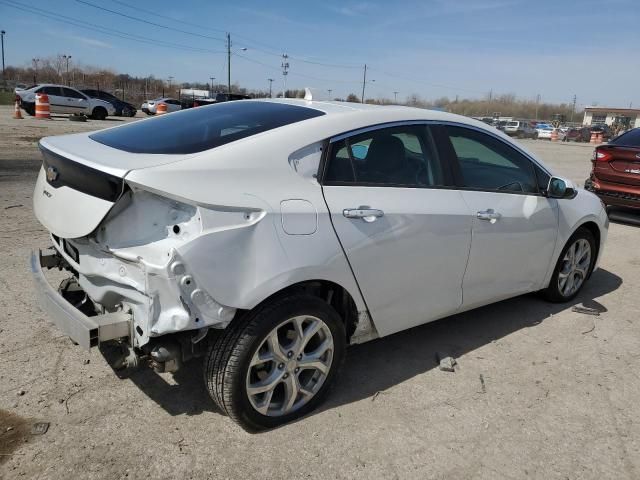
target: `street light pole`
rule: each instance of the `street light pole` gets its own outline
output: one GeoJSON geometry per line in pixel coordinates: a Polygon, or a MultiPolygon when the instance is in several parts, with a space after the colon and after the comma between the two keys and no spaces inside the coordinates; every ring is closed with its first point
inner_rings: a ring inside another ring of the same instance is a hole
{"type": "Polygon", "coordinates": [[[230,97],[231,91],[231,42],[230,33],[227,33],[227,57],[228,63],[227,67],[228,79],[228,94],[230,97]]]}
{"type": "Polygon", "coordinates": [[[168,79],[168,94],[171,95],[171,91],[173,76],[169,76],[168,79]]]}
{"type": "Polygon", "coordinates": [[[399,92],[397,91],[392,92],[394,93],[394,103],[398,104],[397,103],[397,95],[399,92]]]}
{"type": "Polygon", "coordinates": [[[210,97],[214,96],[213,95],[213,82],[215,79],[215,77],[210,77],[211,82],[211,86],[210,97]]]}
{"type": "Polygon", "coordinates": [[[365,92],[366,78],[367,66],[365,63],[364,68],[363,81],[362,92],[361,103],[365,103],[365,92]]]}
{"type": "Polygon", "coordinates": [[[282,54],[283,61],[281,66],[283,70],[282,72],[283,76],[283,98],[286,98],[286,92],[287,78],[289,66],[288,59],[288,55],[286,54],[282,54]]]}
{"type": "Polygon", "coordinates": [[[36,84],[37,84],[38,63],[41,60],[38,58],[34,58],[33,57],[32,62],[34,66],[34,72],[33,83],[36,84]]]}
{"type": "Polygon", "coordinates": [[[2,77],[4,82],[6,80],[5,75],[5,65],[4,44],[4,36],[6,33],[6,31],[2,30],[0,32],[1,41],[2,59],[2,77]]]}
{"type": "Polygon", "coordinates": [[[68,86],[70,86],[69,67],[69,60],[73,57],[70,55],[63,55],[63,57],[66,61],[66,72],[67,82],[68,86]]]}
{"type": "Polygon", "coordinates": [[[332,89],[328,89],[329,100],[331,100],[331,97],[332,89]]]}
{"type": "Polygon", "coordinates": [[[269,98],[272,98],[272,82],[273,84],[274,79],[270,78],[268,78],[269,86],[269,98]]]}

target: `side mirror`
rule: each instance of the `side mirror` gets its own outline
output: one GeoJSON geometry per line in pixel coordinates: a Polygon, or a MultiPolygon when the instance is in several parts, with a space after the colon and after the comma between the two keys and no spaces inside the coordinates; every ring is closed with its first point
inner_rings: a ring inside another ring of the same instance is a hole
{"type": "Polygon", "coordinates": [[[564,179],[559,177],[551,177],[547,189],[547,195],[549,198],[564,199],[570,199],[574,198],[577,194],[577,190],[573,183],[569,180],[564,179]]]}

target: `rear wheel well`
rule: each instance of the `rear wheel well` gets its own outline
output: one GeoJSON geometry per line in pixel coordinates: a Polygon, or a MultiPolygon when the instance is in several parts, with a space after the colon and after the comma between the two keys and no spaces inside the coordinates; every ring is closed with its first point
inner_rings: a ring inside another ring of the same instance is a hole
{"type": "MultiPolygon", "coordinates": [[[[314,296],[321,299],[334,308],[342,320],[344,324],[348,342],[355,330],[358,319],[358,314],[356,305],[352,297],[348,291],[341,286],[333,282],[325,280],[310,280],[291,285],[273,294],[261,302],[260,305],[271,302],[281,297],[299,294],[305,294],[314,296]]],[[[239,317],[242,311],[238,311],[235,318],[239,317]]]]}

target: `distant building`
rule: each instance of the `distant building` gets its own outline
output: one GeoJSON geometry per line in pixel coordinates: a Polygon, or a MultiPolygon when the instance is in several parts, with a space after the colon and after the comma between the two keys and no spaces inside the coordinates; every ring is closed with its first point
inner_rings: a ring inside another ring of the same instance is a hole
{"type": "Polygon", "coordinates": [[[610,126],[616,123],[625,125],[629,128],[640,127],[640,109],[624,108],[596,107],[586,107],[584,115],[583,125],[588,126],[606,124],[610,126]]]}

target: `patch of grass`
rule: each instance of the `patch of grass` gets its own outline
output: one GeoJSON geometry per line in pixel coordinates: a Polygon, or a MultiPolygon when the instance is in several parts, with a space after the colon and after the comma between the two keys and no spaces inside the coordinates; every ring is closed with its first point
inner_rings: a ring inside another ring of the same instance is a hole
{"type": "Polygon", "coordinates": [[[13,92],[0,91],[0,105],[13,105],[15,101],[15,96],[17,95],[13,92]]]}

